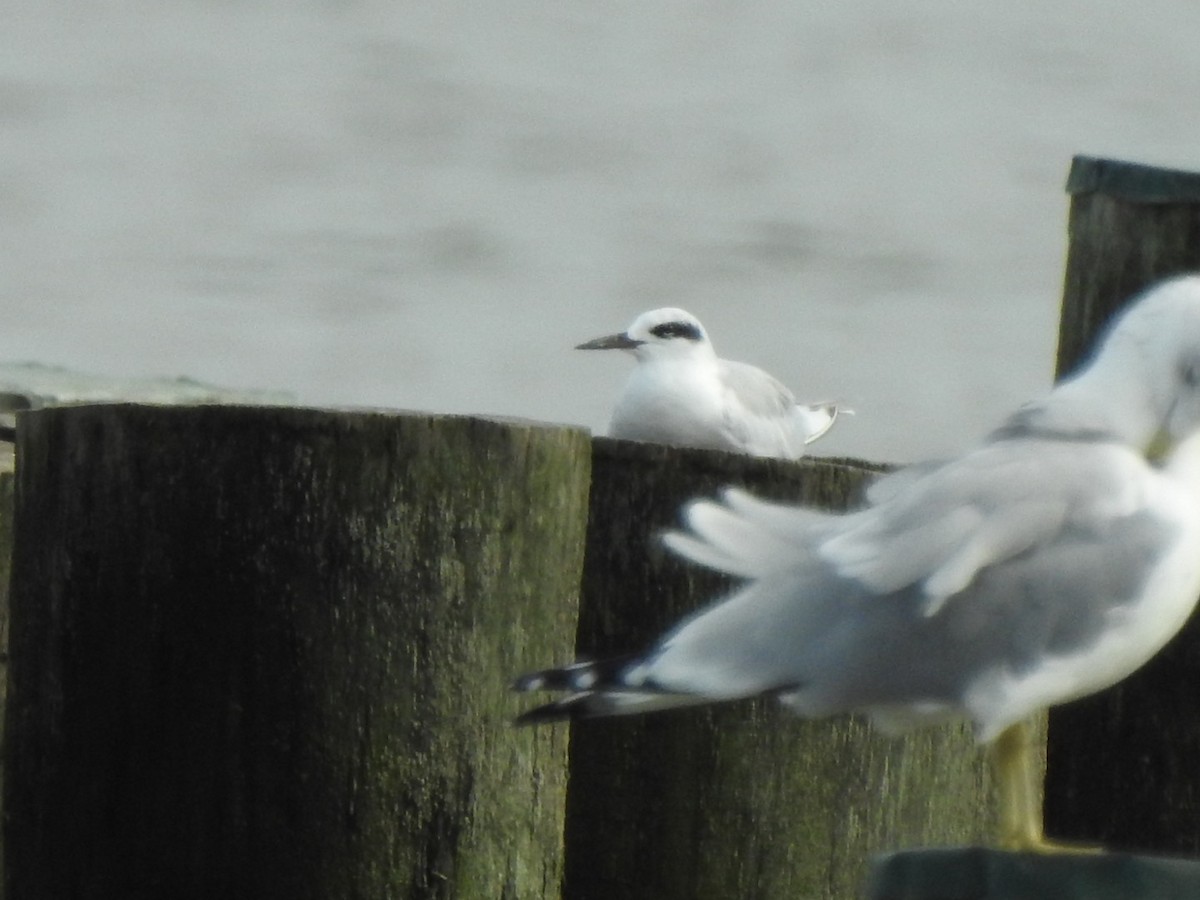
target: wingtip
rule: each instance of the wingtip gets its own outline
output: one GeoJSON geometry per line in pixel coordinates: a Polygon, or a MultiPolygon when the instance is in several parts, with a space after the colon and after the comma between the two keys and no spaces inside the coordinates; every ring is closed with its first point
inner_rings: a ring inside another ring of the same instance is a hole
{"type": "Polygon", "coordinates": [[[525,693],[545,689],[545,677],[542,671],[521,674],[511,682],[510,689],[516,692],[525,693]]]}
{"type": "Polygon", "coordinates": [[[566,698],[566,699],[545,704],[532,708],[518,715],[513,721],[514,727],[526,727],[570,721],[579,717],[575,708],[578,698],[566,698]]]}
{"type": "Polygon", "coordinates": [[[810,430],[803,440],[803,445],[807,446],[825,435],[833,426],[840,415],[853,412],[833,402],[827,402],[805,405],[801,404],[796,408],[804,410],[812,418],[805,424],[810,430]]]}

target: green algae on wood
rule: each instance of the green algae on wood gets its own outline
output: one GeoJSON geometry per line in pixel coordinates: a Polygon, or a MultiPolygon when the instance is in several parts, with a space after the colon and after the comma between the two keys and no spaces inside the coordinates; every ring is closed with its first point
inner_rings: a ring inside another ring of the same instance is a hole
{"type": "Polygon", "coordinates": [[[573,642],[590,461],[587,436],[582,431],[465,418],[274,408],[111,406],[46,409],[21,417],[14,573],[8,806],[12,890],[22,898],[237,897],[272,898],[557,898],[559,885],[566,741],[556,732],[511,729],[517,704],[507,691],[510,676],[573,642]]]}
{"type": "MultiPolygon", "coordinates": [[[[568,794],[566,894],[570,900],[720,898],[857,898],[872,853],[903,847],[970,843],[989,836],[993,825],[987,768],[966,726],[929,729],[900,740],[881,736],[857,718],[801,721],[769,702],[751,702],[638,717],[577,722],[572,728],[570,789],[568,794]]],[[[639,650],[682,616],[714,599],[731,585],[728,580],[670,557],[656,539],[661,530],[678,525],[681,504],[734,483],[765,497],[841,509],[852,503],[867,478],[883,468],[847,460],[805,459],[797,463],[600,439],[594,442],[591,505],[577,652],[592,657],[639,650]]]]}

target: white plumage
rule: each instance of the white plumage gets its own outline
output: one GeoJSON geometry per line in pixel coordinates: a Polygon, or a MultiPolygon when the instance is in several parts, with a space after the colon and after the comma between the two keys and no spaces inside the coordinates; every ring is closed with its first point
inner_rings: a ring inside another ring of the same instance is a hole
{"type": "Polygon", "coordinates": [[[641,314],[625,332],[585,342],[576,349],[620,349],[632,352],[638,361],[616,404],[607,433],[611,437],[745,453],[758,456],[794,459],[804,454],[805,446],[828,432],[839,412],[835,404],[800,405],[785,386],[758,367],[718,358],[702,324],[686,310],[665,307],[641,314]]]}

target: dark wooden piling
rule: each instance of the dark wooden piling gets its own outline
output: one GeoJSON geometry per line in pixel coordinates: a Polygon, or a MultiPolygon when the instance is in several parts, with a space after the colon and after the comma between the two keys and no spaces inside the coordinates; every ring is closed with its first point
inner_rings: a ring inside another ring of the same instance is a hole
{"type": "MultiPolygon", "coordinates": [[[[1194,617],[1179,636],[1145,668],[1110,691],[1051,711],[1046,790],[1046,821],[1049,834],[1130,850],[1200,855],[1200,637],[1200,619],[1194,617]]],[[[1067,185],[1071,196],[1070,231],[1058,367],[1060,375],[1073,369],[1110,316],[1139,290],[1166,276],[1200,270],[1200,174],[1080,157],[1075,159],[1067,185]]]]}
{"type": "Polygon", "coordinates": [[[172,408],[121,405],[50,409],[22,416],[19,433],[7,766],[8,895],[26,900],[173,898],[558,898],[567,740],[561,731],[511,728],[519,702],[507,692],[512,674],[572,649],[591,448],[582,431],[461,418],[236,407],[172,408]]]}
{"type": "MultiPolygon", "coordinates": [[[[765,702],[578,723],[572,730],[565,897],[574,900],[710,898],[847,898],[859,895],[870,853],[911,845],[971,843],[991,834],[993,823],[987,770],[965,727],[926,730],[901,741],[878,735],[863,721],[844,718],[806,723],[765,702]]],[[[746,486],[762,496],[842,508],[877,468],[847,461],[815,460],[792,463],[599,439],[595,440],[593,479],[578,650],[593,656],[637,650],[682,616],[720,596],[730,583],[669,556],[656,539],[661,530],[678,524],[681,504],[731,483],[746,486]]]]}
{"type": "MultiPolygon", "coordinates": [[[[8,688],[9,606],[15,476],[11,470],[0,470],[0,787],[4,782],[3,748],[5,744],[5,710],[8,688]]],[[[4,851],[3,834],[0,830],[0,898],[8,896],[4,890],[4,851]]],[[[0,822],[4,817],[4,808],[2,795],[0,795],[0,822]]]]}
{"type": "Polygon", "coordinates": [[[1092,346],[1097,333],[1132,296],[1150,284],[1168,276],[1200,270],[1200,174],[1131,163],[1081,156],[1074,158],[1066,186],[1070,199],[1066,269],[1056,368],[1060,376],[1074,369],[1092,346]]]}

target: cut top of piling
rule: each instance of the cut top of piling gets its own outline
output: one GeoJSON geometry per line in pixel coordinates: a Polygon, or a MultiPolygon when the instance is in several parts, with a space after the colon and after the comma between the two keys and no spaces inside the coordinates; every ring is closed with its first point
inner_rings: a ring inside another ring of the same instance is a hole
{"type": "Polygon", "coordinates": [[[1067,193],[1072,196],[1093,193],[1100,193],[1126,201],[1149,204],[1200,203],[1200,173],[1080,155],[1076,155],[1073,159],[1066,186],[1067,193]]]}

